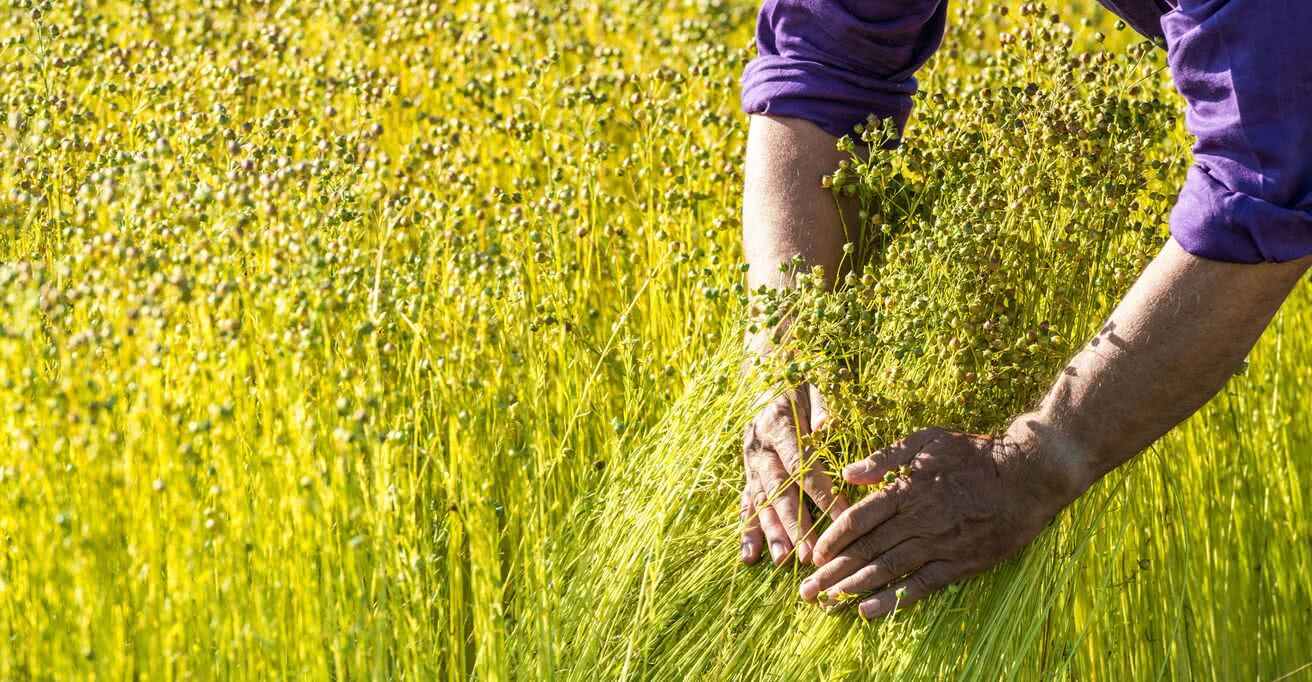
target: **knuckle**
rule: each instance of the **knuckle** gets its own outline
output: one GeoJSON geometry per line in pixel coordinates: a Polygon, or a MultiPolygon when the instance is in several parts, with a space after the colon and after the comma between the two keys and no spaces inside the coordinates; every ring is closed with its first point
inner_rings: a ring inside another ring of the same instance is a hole
{"type": "Polygon", "coordinates": [[[764,447],[762,443],[757,442],[744,451],[744,459],[750,468],[758,468],[764,470],[770,468],[770,464],[773,454],[770,450],[764,447]]]}
{"type": "Polygon", "coordinates": [[[791,424],[791,415],[773,409],[769,414],[763,416],[762,427],[768,434],[767,438],[778,438],[786,432],[790,430],[791,424]]]}
{"type": "Polygon", "coordinates": [[[759,433],[759,428],[757,423],[753,422],[746,427],[744,431],[743,446],[745,452],[749,452],[759,449],[762,445],[759,433]]]}
{"type": "Polygon", "coordinates": [[[890,579],[907,574],[910,570],[908,564],[910,563],[904,551],[900,551],[895,550],[887,553],[877,561],[879,565],[890,579]]]}
{"type": "Polygon", "coordinates": [[[854,592],[861,593],[867,592],[874,588],[878,581],[878,570],[875,566],[867,564],[858,568],[847,577],[841,581],[845,585],[840,591],[850,593],[854,592]]]}
{"type": "Polygon", "coordinates": [[[795,506],[797,492],[796,488],[785,479],[771,488],[770,496],[774,500],[774,504],[791,510],[795,506]]]}
{"type": "Polygon", "coordinates": [[[916,574],[918,578],[922,592],[926,592],[939,589],[949,584],[952,580],[952,574],[947,564],[941,563],[935,563],[927,566],[916,574]]]}
{"type": "Polygon", "coordinates": [[[758,474],[767,490],[773,490],[787,485],[790,479],[790,474],[780,461],[771,453],[766,453],[772,456],[768,458],[762,457],[758,464],[758,474]]]}
{"type": "Polygon", "coordinates": [[[830,532],[836,536],[850,538],[859,533],[862,527],[862,510],[858,507],[854,506],[837,518],[832,525],[830,532]]]}
{"type": "Polygon", "coordinates": [[[818,479],[814,477],[808,476],[805,480],[805,487],[808,495],[819,504],[826,504],[834,498],[829,482],[818,479]]]}
{"type": "Polygon", "coordinates": [[[855,555],[866,560],[871,560],[875,558],[877,551],[877,540],[872,533],[862,536],[852,543],[850,551],[855,555]]]}
{"type": "Polygon", "coordinates": [[[872,528],[881,516],[879,509],[888,504],[888,489],[882,489],[859,501],[857,505],[852,508],[851,515],[858,526],[862,528],[872,528]]]}
{"type": "Polygon", "coordinates": [[[851,520],[845,516],[834,523],[825,534],[826,543],[830,546],[831,550],[843,550],[846,538],[850,537],[853,531],[851,520]]]}

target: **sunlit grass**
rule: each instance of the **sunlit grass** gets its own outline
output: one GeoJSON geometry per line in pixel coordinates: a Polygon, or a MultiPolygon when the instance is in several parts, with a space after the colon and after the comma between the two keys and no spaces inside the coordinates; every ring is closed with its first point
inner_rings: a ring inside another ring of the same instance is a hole
{"type": "MultiPolygon", "coordinates": [[[[834,431],[832,460],[859,456],[867,448],[917,426],[987,428],[1026,404],[1100,319],[1164,236],[1163,220],[1188,159],[1163,59],[1128,48],[1105,17],[1068,33],[1047,18],[963,0],[945,51],[931,63],[903,151],[853,165],[838,185],[860,193],[868,225],[853,227],[855,281],[833,294],[803,292],[777,305],[825,306],[796,343],[798,365],[739,376],[741,331],[754,320],[743,288],[738,223],[745,118],[736,110],[755,6],[749,1],[583,3],[14,2],[0,14],[0,679],[1271,679],[1312,661],[1310,299],[1300,287],[1250,360],[1215,402],[1135,463],[1091,490],[1022,556],[886,622],[826,616],[795,597],[803,568],[744,567],[736,559],[740,430],[774,370],[832,383],[845,428],[834,431]],[[1063,82],[1064,60],[1093,81],[1063,82]]],[[[1053,8],[1070,25],[1093,11],[1083,3],[1053,8]]]]}

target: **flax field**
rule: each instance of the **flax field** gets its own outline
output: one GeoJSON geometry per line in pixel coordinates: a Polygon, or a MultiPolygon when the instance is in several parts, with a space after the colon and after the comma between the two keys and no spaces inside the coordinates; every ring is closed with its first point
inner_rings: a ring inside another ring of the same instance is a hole
{"type": "Polygon", "coordinates": [[[1205,409],[1066,510],[1031,547],[993,570],[877,623],[819,611],[796,596],[807,566],[738,560],[742,429],[762,392],[807,379],[833,396],[832,467],[926,425],[988,430],[1032,404],[1166,240],[1166,218],[1189,163],[1189,141],[1163,53],[1090,2],[955,1],[944,46],[926,67],[903,145],[854,157],[825,182],[860,204],[848,272],[835,291],[747,292],[741,245],[742,168],[747,119],[738,108],[739,74],[751,57],[755,0],[492,2],[401,0],[9,0],[0,11],[0,680],[1277,680],[1312,674],[1312,297],[1300,284],[1246,365],[1205,409]],[[802,311],[788,366],[743,366],[742,334],[785,310],[802,311]]]}

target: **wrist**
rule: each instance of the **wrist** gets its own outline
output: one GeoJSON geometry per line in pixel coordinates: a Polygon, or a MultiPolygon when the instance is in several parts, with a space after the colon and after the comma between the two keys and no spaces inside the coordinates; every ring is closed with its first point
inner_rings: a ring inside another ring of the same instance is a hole
{"type": "Polygon", "coordinates": [[[1005,434],[1006,440],[1014,444],[1024,457],[1026,466],[1034,477],[1034,484],[1044,497],[1052,500],[1062,508],[1083,494],[1103,474],[1097,468],[1096,448],[1086,439],[1043,412],[1039,411],[1021,415],[1012,422],[1005,434]]]}

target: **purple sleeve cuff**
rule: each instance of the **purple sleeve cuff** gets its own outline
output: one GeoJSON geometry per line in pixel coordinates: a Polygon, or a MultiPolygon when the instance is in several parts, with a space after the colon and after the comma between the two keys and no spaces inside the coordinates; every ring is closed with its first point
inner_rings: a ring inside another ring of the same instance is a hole
{"type": "Polygon", "coordinates": [[[759,57],[749,63],[744,72],[741,102],[744,113],[795,117],[810,121],[836,138],[852,133],[855,125],[873,113],[879,118],[892,118],[900,131],[905,124],[912,108],[912,97],[917,87],[914,77],[903,81],[884,81],[862,83],[862,79],[816,62],[810,62],[773,55],[759,57]]]}
{"type": "Polygon", "coordinates": [[[1171,217],[1171,234],[1186,251],[1211,260],[1249,263],[1293,260],[1312,253],[1312,114],[1312,41],[1305,38],[1312,29],[1312,3],[1305,0],[1180,0],[1180,8],[1163,16],[1161,23],[1168,43],[1168,58],[1177,88],[1186,100],[1186,126],[1195,137],[1194,161],[1171,217]]]}
{"type": "Polygon", "coordinates": [[[1243,263],[1276,262],[1295,260],[1312,253],[1312,208],[1305,200],[1303,208],[1287,208],[1248,194],[1232,191],[1216,179],[1204,168],[1196,166],[1189,170],[1187,180],[1170,218],[1172,235],[1183,249],[1195,255],[1212,260],[1243,263]]]}
{"type": "Polygon", "coordinates": [[[941,42],[946,18],[946,0],[765,0],[757,19],[756,38],[758,57],[748,64],[743,74],[741,101],[745,113],[800,117],[838,137],[849,133],[872,112],[879,118],[892,118],[900,130],[908,118],[917,84],[913,74],[933,53],[941,42]]]}

